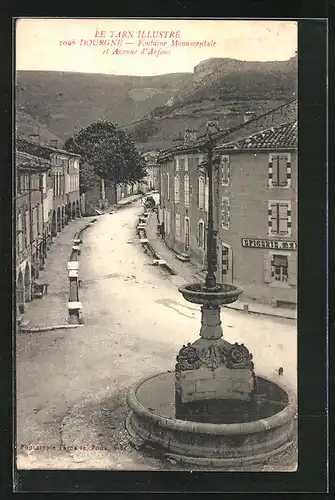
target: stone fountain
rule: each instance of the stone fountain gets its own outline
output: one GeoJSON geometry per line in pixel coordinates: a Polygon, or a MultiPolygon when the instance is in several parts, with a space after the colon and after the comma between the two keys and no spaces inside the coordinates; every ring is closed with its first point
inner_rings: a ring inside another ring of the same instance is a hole
{"type": "Polygon", "coordinates": [[[126,421],[131,443],[138,448],[146,447],[159,450],[167,458],[196,466],[226,467],[265,462],[273,455],[281,453],[292,444],[293,422],[296,411],[296,400],[293,392],[262,376],[255,374],[252,355],[244,344],[232,344],[224,340],[220,316],[220,307],[236,301],[243,290],[234,284],[216,284],[216,232],[213,227],[213,200],[212,196],[213,176],[213,140],[208,133],[207,153],[208,157],[207,167],[209,186],[209,198],[207,248],[207,273],[205,283],[188,284],[179,288],[180,293],[189,302],[201,305],[201,326],[199,339],[182,347],[177,355],[175,371],[160,373],[142,380],[129,389],[127,403],[131,410],[126,421]]]}

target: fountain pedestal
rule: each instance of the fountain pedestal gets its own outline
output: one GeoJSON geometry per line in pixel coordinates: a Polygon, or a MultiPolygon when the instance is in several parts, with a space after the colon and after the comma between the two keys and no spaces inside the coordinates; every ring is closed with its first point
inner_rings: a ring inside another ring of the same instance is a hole
{"type": "Polygon", "coordinates": [[[234,285],[217,285],[215,291],[197,283],[178,288],[188,302],[202,305],[202,323],[199,339],[179,350],[175,372],[160,373],[140,381],[128,390],[127,400],[130,410],[126,422],[131,444],[137,448],[145,447],[153,451],[158,449],[168,458],[188,464],[201,466],[226,467],[255,463],[265,463],[271,457],[286,450],[292,444],[293,420],[296,410],[295,394],[262,376],[255,376],[252,356],[243,344],[231,344],[223,339],[220,317],[220,305],[234,302],[242,291],[234,285]]]}
{"type": "MultiPolygon", "coordinates": [[[[184,345],[179,352],[175,369],[175,401],[177,418],[186,419],[195,409],[187,403],[221,399],[251,401],[256,389],[255,382],[254,366],[252,360],[252,356],[244,345],[232,344],[222,339],[223,334],[220,317],[220,306],[206,303],[201,308],[201,323],[200,338],[192,344],[184,345]]],[[[196,408],[197,413],[202,413],[200,403],[196,408]]],[[[202,412],[206,413],[206,402],[202,412]]]]}

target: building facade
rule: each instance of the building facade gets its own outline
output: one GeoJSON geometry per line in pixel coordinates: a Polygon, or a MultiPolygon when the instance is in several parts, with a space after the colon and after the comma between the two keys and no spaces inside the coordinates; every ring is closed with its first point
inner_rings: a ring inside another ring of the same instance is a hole
{"type": "Polygon", "coordinates": [[[51,164],[52,192],[49,192],[49,197],[53,196],[53,202],[49,214],[49,228],[51,236],[55,237],[69,221],[81,215],[82,210],[82,206],[79,187],[79,162],[80,156],[61,149],[50,146],[38,144],[34,141],[29,141],[25,139],[18,139],[17,144],[18,151],[33,155],[43,160],[49,160],[51,164]]]}
{"type": "Polygon", "coordinates": [[[24,313],[25,304],[33,298],[32,290],[34,280],[38,278],[40,269],[43,267],[49,242],[48,237],[48,191],[52,189],[50,176],[51,162],[23,153],[17,153],[15,158],[16,174],[16,194],[15,198],[16,212],[15,216],[16,226],[16,276],[17,304],[19,313],[24,313]]]}
{"type": "Polygon", "coordinates": [[[34,285],[39,276],[39,272],[43,267],[46,256],[53,239],[71,219],[80,216],[79,169],[79,156],[47,145],[41,145],[32,140],[18,139],[16,145],[15,165],[16,169],[16,191],[15,195],[16,205],[15,223],[16,227],[16,282],[18,314],[24,313],[26,303],[34,298],[34,285]]]}
{"type": "Polygon", "coordinates": [[[147,182],[147,186],[149,191],[154,190],[159,190],[159,184],[160,180],[159,175],[159,165],[157,164],[157,160],[159,153],[155,151],[150,151],[143,154],[146,161],[146,166],[147,174],[145,179],[147,182]]]}
{"type": "MultiPolygon", "coordinates": [[[[217,233],[217,278],[219,282],[231,282],[243,287],[245,298],[278,305],[296,304],[297,299],[297,123],[294,119],[233,142],[219,141],[215,151],[216,165],[214,171],[214,222],[217,233]]],[[[187,253],[192,261],[204,270],[206,262],[206,245],[208,214],[208,181],[205,168],[206,156],[200,152],[200,148],[181,149],[160,155],[159,162],[161,166],[159,219],[164,223],[164,239],[169,247],[179,253],[187,253]]]]}

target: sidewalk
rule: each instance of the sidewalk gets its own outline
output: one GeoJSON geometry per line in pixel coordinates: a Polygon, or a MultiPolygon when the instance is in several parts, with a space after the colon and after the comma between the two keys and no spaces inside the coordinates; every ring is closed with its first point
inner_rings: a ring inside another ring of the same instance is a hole
{"type": "MultiPolygon", "coordinates": [[[[45,328],[68,324],[69,279],[68,274],[67,263],[70,257],[73,240],[74,235],[90,221],[97,218],[97,216],[90,216],[77,219],[69,223],[55,239],[47,254],[44,271],[40,271],[40,273],[38,281],[49,284],[48,293],[40,299],[36,299],[26,304],[26,308],[23,318],[23,329],[45,328]]],[[[134,202],[142,196],[141,194],[136,194],[122,199],[112,208],[116,210],[134,202]]]]}
{"type": "Polygon", "coordinates": [[[38,281],[44,282],[49,284],[48,293],[40,299],[36,299],[26,304],[26,310],[23,316],[24,323],[29,322],[24,328],[35,328],[55,326],[68,324],[68,304],[69,284],[67,264],[71,253],[71,249],[73,245],[73,235],[90,221],[96,217],[90,217],[80,218],[70,222],[55,239],[47,254],[44,271],[40,271],[40,273],[38,281]]]}
{"type": "MultiPolygon", "coordinates": [[[[157,235],[157,216],[155,213],[151,213],[148,219],[146,230],[147,238],[151,246],[161,259],[165,260],[170,267],[174,270],[175,274],[182,276],[185,280],[185,282],[203,282],[205,278],[205,273],[198,269],[196,265],[190,262],[184,262],[179,260],[174,252],[168,248],[162,239],[157,235]]],[[[253,313],[296,320],[298,311],[286,308],[274,308],[267,304],[263,304],[249,301],[242,299],[226,306],[224,306],[229,308],[244,311],[244,307],[248,306],[249,313],[253,313]]]]}

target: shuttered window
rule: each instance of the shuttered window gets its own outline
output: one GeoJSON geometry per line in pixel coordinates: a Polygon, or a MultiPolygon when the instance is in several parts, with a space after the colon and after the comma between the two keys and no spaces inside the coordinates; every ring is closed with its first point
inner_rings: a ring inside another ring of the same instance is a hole
{"type": "Polygon", "coordinates": [[[185,163],[186,163],[184,158],[180,158],[179,160],[178,158],[179,166],[179,170],[184,171],[185,169],[185,163]]]}
{"type": "Polygon", "coordinates": [[[198,205],[199,209],[204,209],[205,207],[205,179],[203,175],[199,175],[198,180],[198,205]]]}
{"type": "Polygon", "coordinates": [[[198,225],[197,242],[199,248],[204,249],[205,243],[205,236],[204,223],[203,221],[199,221],[198,225]]]}
{"type": "Polygon", "coordinates": [[[222,197],[221,204],[221,215],[222,227],[225,228],[229,228],[230,222],[230,215],[229,198],[225,197],[222,197]]]}
{"type": "Polygon", "coordinates": [[[269,159],[269,187],[286,187],[290,185],[291,181],[291,159],[289,154],[270,154],[269,159]]]}
{"type": "Polygon", "coordinates": [[[269,202],[268,223],[269,230],[268,235],[280,235],[284,236],[291,235],[291,215],[290,202],[269,202]]]}
{"type": "Polygon", "coordinates": [[[175,203],[179,203],[180,199],[180,178],[179,174],[176,174],[174,180],[174,199],[175,203]]]}
{"type": "Polygon", "coordinates": [[[230,169],[229,156],[227,155],[222,155],[221,158],[221,184],[224,186],[229,185],[230,173],[230,169]]]}
{"type": "Polygon", "coordinates": [[[184,175],[184,191],[185,203],[185,207],[189,207],[190,205],[190,201],[189,176],[187,172],[184,175]]]}
{"type": "Polygon", "coordinates": [[[209,187],[208,176],[206,176],[205,179],[205,188],[204,186],[205,200],[204,202],[205,206],[205,211],[208,212],[209,202],[209,187]]]}
{"type": "Polygon", "coordinates": [[[170,174],[168,173],[166,174],[167,186],[166,190],[167,194],[167,200],[170,200],[170,174]]]}
{"type": "Polygon", "coordinates": [[[176,238],[180,240],[181,232],[180,215],[181,214],[176,214],[175,219],[175,230],[176,238]]]}

